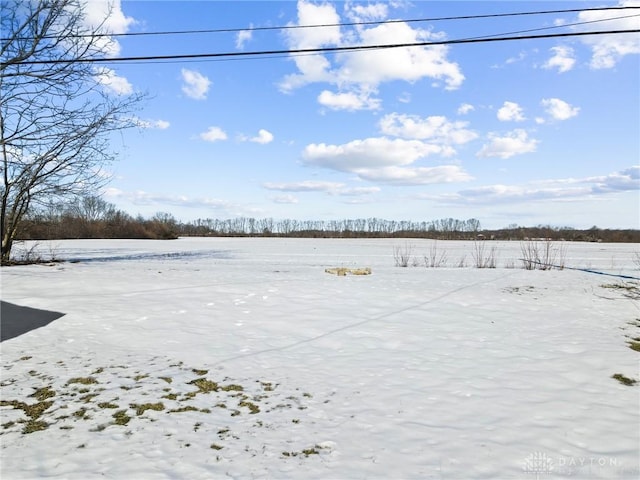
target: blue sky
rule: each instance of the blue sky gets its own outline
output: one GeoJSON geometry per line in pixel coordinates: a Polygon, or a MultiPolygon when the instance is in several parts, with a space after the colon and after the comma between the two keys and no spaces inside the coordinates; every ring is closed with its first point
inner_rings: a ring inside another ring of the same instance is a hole
{"type": "MultiPolygon", "coordinates": [[[[141,128],[120,133],[112,139],[119,160],[110,166],[112,177],[103,198],[135,216],[169,212],[181,221],[241,216],[323,220],[372,217],[420,221],[447,217],[479,219],[483,227],[498,228],[513,224],[640,229],[640,35],[620,35],[509,41],[296,56],[287,55],[162,62],[112,63],[103,65],[103,86],[115,95],[137,90],[150,95],[136,115],[141,128]]],[[[640,14],[640,10],[570,13],[477,19],[260,30],[265,27],[369,22],[607,6],[640,6],[640,2],[397,1],[389,2],[235,1],[117,1],[107,25],[115,32],[144,32],[216,29],[238,29],[232,32],[112,37],[111,55],[124,57],[275,50],[449,40],[554,27],[529,34],[640,28],[640,16],[574,26],[567,24],[640,14]]],[[[91,1],[87,9],[93,19],[105,13],[103,2],[91,1]]]]}

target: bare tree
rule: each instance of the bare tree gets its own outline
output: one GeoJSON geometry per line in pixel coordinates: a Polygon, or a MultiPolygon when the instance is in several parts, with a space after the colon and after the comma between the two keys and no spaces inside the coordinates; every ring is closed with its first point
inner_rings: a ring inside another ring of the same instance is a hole
{"type": "Polygon", "coordinates": [[[91,195],[75,198],[67,207],[68,213],[85,222],[94,222],[105,219],[112,216],[115,210],[115,206],[109,203],[97,196],[91,195]]]}
{"type": "Polygon", "coordinates": [[[140,94],[114,95],[107,92],[101,80],[104,69],[98,70],[92,61],[106,56],[109,46],[109,37],[104,25],[90,27],[86,21],[82,0],[41,0],[37,1],[1,0],[0,5],[1,14],[0,67],[0,90],[2,94],[0,109],[0,174],[2,178],[0,216],[2,230],[1,263],[9,262],[13,241],[21,221],[30,208],[62,198],[95,193],[97,189],[107,181],[103,167],[114,159],[114,153],[110,152],[108,140],[112,132],[135,126],[133,110],[144,97],[140,94]]]}

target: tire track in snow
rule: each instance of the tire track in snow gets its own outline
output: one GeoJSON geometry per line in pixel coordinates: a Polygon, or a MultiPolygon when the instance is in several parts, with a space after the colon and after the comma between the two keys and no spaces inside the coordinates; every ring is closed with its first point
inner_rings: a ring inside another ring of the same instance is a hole
{"type": "Polygon", "coordinates": [[[419,303],[379,315],[372,318],[367,318],[363,320],[346,325],[306,339],[301,340],[285,345],[261,350],[250,353],[241,354],[214,362],[210,365],[215,366],[241,359],[253,357],[267,353],[282,351],[290,349],[313,342],[338,333],[372,322],[378,321],[405,312],[437,302],[462,291],[481,285],[489,284],[514,275],[519,272],[514,271],[489,280],[485,280],[476,282],[459,287],[419,303]]]}

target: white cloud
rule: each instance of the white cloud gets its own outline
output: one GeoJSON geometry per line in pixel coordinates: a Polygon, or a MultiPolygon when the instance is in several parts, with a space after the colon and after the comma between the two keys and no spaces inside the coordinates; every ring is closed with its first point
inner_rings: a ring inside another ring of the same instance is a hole
{"type": "Polygon", "coordinates": [[[120,200],[125,200],[136,205],[164,205],[180,207],[203,208],[222,209],[227,210],[235,206],[228,201],[219,199],[205,198],[196,198],[183,195],[177,195],[159,194],[142,191],[126,192],[119,189],[110,187],[106,189],[104,193],[105,197],[120,200]]]}
{"type": "Polygon", "coordinates": [[[465,115],[476,109],[473,105],[466,103],[462,103],[456,112],[460,115],[465,115]]]}
{"type": "Polygon", "coordinates": [[[137,118],[133,120],[139,128],[164,130],[170,128],[170,122],[163,120],[144,120],[137,118]]]}
{"type": "Polygon", "coordinates": [[[360,178],[373,182],[379,182],[392,185],[405,186],[410,186],[447,183],[462,182],[472,180],[472,177],[460,167],[455,165],[443,165],[445,166],[425,167],[404,167],[392,166],[374,169],[358,169],[356,172],[360,178]]]}
{"type": "Polygon", "coordinates": [[[166,129],[170,127],[170,123],[167,121],[161,120],[151,121],[151,128],[159,129],[162,130],[166,129]]]}
{"type": "MultiPolygon", "coordinates": [[[[468,122],[458,121],[451,122],[445,116],[433,116],[422,118],[418,116],[394,113],[383,116],[379,123],[379,127],[384,134],[410,139],[427,140],[427,139],[444,145],[463,144],[475,139],[479,136],[474,131],[467,129],[468,122]]],[[[445,156],[455,154],[454,150],[445,150],[441,153],[445,156]]]]}
{"type": "Polygon", "coordinates": [[[585,187],[557,188],[534,188],[527,186],[511,186],[499,184],[464,190],[453,194],[446,194],[436,197],[442,202],[448,204],[469,204],[473,205],[484,204],[499,204],[503,203],[507,204],[529,202],[540,200],[558,200],[585,196],[589,193],[589,189],[585,187]]]}
{"type": "MultiPolygon", "coordinates": [[[[447,90],[457,89],[465,81],[458,65],[447,60],[448,47],[441,45],[427,47],[411,47],[361,51],[357,53],[342,53],[336,56],[341,64],[336,74],[338,82],[351,82],[372,85],[399,80],[415,82],[425,77],[443,81],[447,90]]],[[[425,42],[442,38],[439,34],[425,30],[413,29],[408,24],[400,22],[383,24],[360,30],[356,44],[361,45],[376,45],[425,42]]]]}
{"type": "Polygon", "coordinates": [[[411,102],[411,94],[408,92],[403,92],[403,93],[399,95],[397,100],[401,103],[405,103],[406,104],[411,102]]]}
{"type": "Polygon", "coordinates": [[[512,64],[520,62],[524,60],[527,56],[526,52],[522,51],[517,55],[518,56],[508,58],[505,62],[505,64],[512,64]]]}
{"type": "MultiPolygon", "coordinates": [[[[122,10],[120,0],[83,0],[82,4],[84,15],[83,21],[86,28],[93,32],[98,32],[104,34],[90,39],[97,48],[104,52],[107,57],[117,57],[121,51],[121,46],[116,38],[105,34],[120,33],[127,33],[130,27],[136,23],[135,19],[125,16],[122,10]]],[[[105,86],[108,91],[120,95],[126,95],[133,92],[133,88],[129,81],[124,77],[117,75],[113,69],[101,67],[95,69],[95,76],[98,82],[105,86]]],[[[77,42],[83,42],[79,38],[77,42]]]]}
{"type": "Polygon", "coordinates": [[[260,129],[257,136],[250,139],[251,142],[262,144],[267,144],[271,142],[274,138],[273,134],[268,131],[264,129],[260,129]]]}
{"type": "Polygon", "coordinates": [[[331,195],[348,196],[365,196],[380,192],[380,187],[347,187],[342,183],[318,181],[300,181],[302,182],[278,183],[263,183],[263,188],[270,190],[275,190],[287,192],[323,192],[331,195]]]}
{"type": "Polygon", "coordinates": [[[399,185],[418,185],[469,180],[471,177],[458,166],[415,167],[409,166],[419,159],[435,154],[446,154],[451,147],[430,144],[418,140],[390,139],[384,136],[353,141],[342,145],[310,144],[304,149],[302,157],[305,164],[353,174],[364,180],[399,185]]]}
{"type": "MultiPolygon", "coordinates": [[[[331,56],[314,55],[292,57],[299,72],[285,76],[280,84],[281,91],[287,92],[307,84],[322,82],[338,86],[340,92],[369,92],[383,82],[400,81],[415,82],[424,78],[430,78],[443,83],[446,89],[453,90],[462,84],[464,77],[457,64],[447,59],[448,47],[440,45],[426,47],[415,47],[360,51],[356,53],[344,52],[331,56]]],[[[444,38],[442,33],[412,28],[406,23],[398,22],[366,27],[361,25],[342,31],[337,26],[308,29],[293,29],[287,32],[288,46],[292,49],[316,48],[324,46],[346,46],[425,42],[444,38]]],[[[298,24],[332,24],[341,22],[333,4],[312,5],[304,1],[298,1],[298,24]]],[[[373,109],[370,102],[356,102],[362,95],[325,93],[319,97],[327,106],[341,108],[346,104],[349,109],[373,109]]],[[[380,3],[353,7],[348,11],[350,15],[365,15],[377,18],[386,17],[388,7],[380,3]]]]}
{"type": "Polygon", "coordinates": [[[274,203],[283,204],[295,204],[299,203],[299,201],[295,196],[291,195],[276,195],[278,196],[274,196],[270,197],[271,199],[274,203]]]}
{"type": "Polygon", "coordinates": [[[429,155],[441,153],[443,147],[432,145],[416,140],[390,139],[383,137],[352,141],[342,145],[310,144],[303,150],[303,162],[308,165],[312,165],[344,172],[356,172],[360,169],[364,168],[368,169],[411,164],[418,159],[429,155]]]}
{"type": "Polygon", "coordinates": [[[103,67],[95,68],[95,79],[110,92],[119,95],[127,95],[133,93],[133,87],[126,78],[117,75],[115,71],[109,68],[103,67]]]}
{"type": "MultiPolygon", "coordinates": [[[[304,55],[292,57],[300,73],[287,75],[280,84],[281,90],[287,92],[309,83],[330,81],[332,77],[330,70],[330,62],[322,55],[304,55]]],[[[306,49],[319,48],[325,46],[337,46],[341,40],[340,28],[336,26],[330,27],[324,27],[301,29],[290,29],[286,31],[287,42],[292,49],[306,49]]],[[[341,19],[331,4],[316,5],[300,0],[297,7],[298,11],[298,24],[291,23],[287,26],[304,25],[325,25],[338,24],[341,19]]]]}
{"type": "Polygon", "coordinates": [[[107,32],[114,33],[124,33],[128,32],[130,26],[134,25],[137,22],[131,17],[127,17],[122,10],[121,0],[84,0],[84,4],[85,22],[92,26],[102,25],[107,32]]]}
{"type": "Polygon", "coordinates": [[[497,118],[501,121],[515,121],[517,122],[525,120],[522,107],[515,102],[505,101],[502,107],[498,110],[497,114],[497,118]]]}
{"type": "MultiPolygon", "coordinates": [[[[522,62],[528,57],[529,53],[525,51],[520,51],[517,55],[507,58],[504,62],[500,63],[493,64],[490,68],[495,69],[502,69],[506,66],[511,65],[522,62]]],[[[533,51],[534,53],[538,51],[534,47],[533,51]]]]}
{"type": "Polygon", "coordinates": [[[376,110],[380,109],[381,100],[377,98],[371,98],[371,92],[367,91],[334,93],[324,89],[318,97],[318,103],[333,110],[345,110],[349,111],[364,110],[376,110]]]}
{"type": "Polygon", "coordinates": [[[190,98],[198,100],[202,100],[207,98],[207,95],[211,82],[207,77],[194,70],[182,69],[181,72],[182,79],[184,83],[181,90],[190,98]]]}
{"type": "Polygon", "coordinates": [[[381,20],[386,18],[388,14],[388,5],[383,2],[365,5],[357,4],[346,4],[347,16],[354,22],[364,22],[381,20]]]}
{"type": "MultiPolygon", "coordinates": [[[[125,16],[122,10],[121,0],[86,0],[83,2],[84,14],[85,14],[84,21],[87,27],[93,30],[99,28],[100,32],[111,33],[127,33],[130,27],[136,23],[135,19],[125,16]]],[[[108,57],[114,57],[119,55],[121,50],[121,45],[114,37],[106,36],[101,36],[96,42],[106,53],[108,57]]]]}
{"type": "Polygon", "coordinates": [[[454,204],[486,204],[519,203],[536,201],[581,200],[591,197],[619,192],[640,190],[640,167],[636,166],[621,171],[612,173],[608,175],[575,179],[571,178],[567,179],[550,180],[522,185],[492,185],[463,190],[453,194],[446,194],[429,197],[443,203],[454,204]]]}
{"type": "Polygon", "coordinates": [[[265,189],[292,192],[332,192],[344,187],[343,183],[316,181],[303,181],[299,182],[279,183],[266,182],[262,185],[265,189]]]}
{"type": "Polygon", "coordinates": [[[338,191],[338,194],[342,196],[366,196],[380,192],[382,190],[378,187],[373,186],[371,187],[359,187],[343,188],[338,191]]]}
{"type": "MultiPolygon", "coordinates": [[[[335,45],[339,44],[341,39],[340,27],[335,24],[340,24],[340,18],[333,5],[328,3],[320,4],[315,4],[303,0],[299,0],[297,5],[298,17],[297,25],[334,25],[334,26],[300,29],[293,29],[287,30],[286,34],[292,44],[296,45],[300,48],[316,48],[324,46],[335,45]]],[[[289,22],[290,27],[295,25],[289,22]]]]}
{"type": "Polygon", "coordinates": [[[208,128],[208,130],[200,134],[199,137],[201,139],[210,142],[214,142],[224,140],[228,138],[226,133],[222,129],[218,127],[213,126],[208,128]]]}
{"type": "Polygon", "coordinates": [[[580,180],[583,183],[593,183],[593,193],[605,193],[619,191],[627,191],[640,190],[640,166],[634,166],[627,169],[604,176],[590,177],[580,180]]]}
{"type": "Polygon", "coordinates": [[[550,98],[548,99],[543,99],[541,102],[542,106],[545,107],[546,112],[555,120],[566,120],[577,115],[581,109],[578,107],[574,107],[564,101],[557,98],[550,98]]]}
{"type": "Polygon", "coordinates": [[[253,24],[250,24],[250,29],[246,30],[239,31],[236,36],[236,48],[242,50],[244,47],[245,43],[246,43],[252,39],[252,34],[253,24]]]}
{"type": "Polygon", "coordinates": [[[521,129],[517,129],[502,136],[492,133],[488,134],[489,143],[484,145],[477,154],[478,157],[496,157],[506,159],[516,155],[533,152],[537,149],[538,140],[530,139],[526,131],[521,129]]]}
{"type": "MultiPolygon", "coordinates": [[[[594,69],[603,69],[612,68],[626,55],[640,54],[640,37],[636,34],[621,34],[619,35],[610,35],[588,36],[582,38],[582,42],[591,48],[592,54],[590,67],[594,69]]],[[[628,18],[621,18],[600,23],[580,25],[580,31],[591,30],[595,31],[604,29],[613,30],[636,30],[640,28],[640,17],[635,16],[628,18]]],[[[578,20],[582,22],[591,22],[621,16],[620,11],[581,11],[578,16],[578,20]]],[[[619,6],[640,6],[640,1],[621,1],[619,6]]]]}
{"type": "Polygon", "coordinates": [[[559,73],[563,73],[571,70],[574,66],[576,62],[573,48],[566,46],[555,46],[550,49],[553,55],[543,66],[543,68],[548,69],[557,68],[559,73]]]}

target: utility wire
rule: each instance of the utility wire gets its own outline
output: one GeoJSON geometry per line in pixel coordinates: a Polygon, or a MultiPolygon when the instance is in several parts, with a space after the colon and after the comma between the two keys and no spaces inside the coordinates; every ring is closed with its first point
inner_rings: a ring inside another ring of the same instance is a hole
{"type": "MultiPolygon", "coordinates": [[[[516,31],[504,32],[495,34],[481,35],[472,37],[468,37],[458,40],[471,40],[497,37],[501,37],[546,30],[579,26],[607,21],[616,20],[640,16],[639,14],[602,19],[558,25],[516,31]]],[[[277,58],[311,56],[319,54],[318,53],[299,53],[283,54],[265,55],[262,57],[270,59],[277,58]]],[[[219,61],[230,61],[247,60],[247,58],[225,58],[223,59],[197,59],[185,60],[189,63],[196,62],[219,61]]],[[[174,62],[170,60],[157,61],[153,61],[141,62],[132,61],[131,64],[154,63],[181,63],[180,59],[174,62]]],[[[337,52],[325,52],[330,54],[337,52]]]]}
{"type": "MultiPolygon", "coordinates": [[[[270,55],[311,54],[329,52],[346,52],[413,47],[424,47],[442,45],[449,45],[492,42],[507,41],[573,37],[584,36],[609,35],[629,33],[640,33],[640,29],[631,29],[627,30],[614,30],[587,32],[557,33],[551,34],[501,37],[477,38],[409,43],[331,47],[284,50],[268,50],[245,52],[229,52],[196,54],[166,55],[108,58],[62,59],[24,61],[12,63],[19,65],[54,64],[79,62],[86,63],[114,63],[138,61],[191,59],[206,58],[251,57],[270,55]]],[[[0,67],[5,67],[11,64],[3,62],[0,67]]]]}
{"type": "MultiPolygon", "coordinates": [[[[602,19],[558,25],[516,31],[504,32],[495,34],[481,35],[457,40],[469,40],[482,39],[496,37],[502,37],[545,30],[572,27],[613,20],[616,20],[640,16],[639,14],[602,19]]],[[[232,61],[247,60],[247,58],[225,58],[221,59],[203,59],[179,60],[174,62],[170,60],[160,61],[136,62],[132,60],[131,64],[153,63],[177,63],[184,62],[188,63],[199,62],[222,61],[232,61]]],[[[273,59],[274,58],[286,58],[317,55],[318,53],[299,53],[271,55],[265,55],[261,58],[273,59]]],[[[251,59],[258,59],[257,56],[251,59]]],[[[330,54],[335,52],[326,52],[330,54]]]]}
{"type": "MultiPolygon", "coordinates": [[[[359,26],[377,25],[399,23],[412,23],[446,21],[476,19],[539,15],[599,11],[639,9],[640,6],[618,6],[616,7],[600,7],[576,9],[546,10],[536,11],[456,16],[409,19],[401,19],[378,21],[352,22],[324,24],[300,25],[291,25],[270,27],[228,28],[219,29],[185,30],[149,32],[105,33],[100,33],[69,35],[69,38],[83,38],[103,36],[119,37],[132,36],[148,36],[214,33],[235,33],[243,31],[256,31],[287,30],[313,28],[359,26]]],[[[21,40],[33,40],[33,37],[17,37],[13,38],[0,38],[0,41],[21,40]]],[[[58,38],[54,35],[44,35],[41,39],[49,39],[58,38]]]]}

